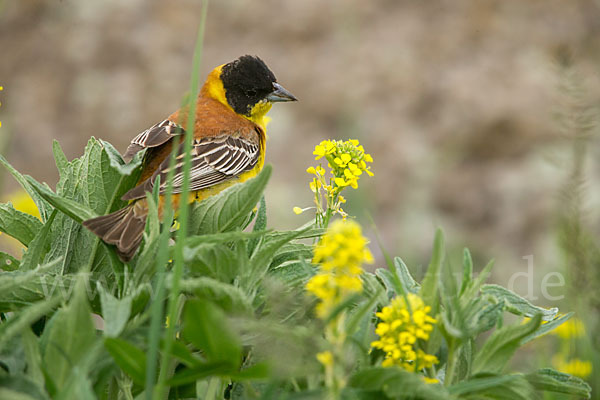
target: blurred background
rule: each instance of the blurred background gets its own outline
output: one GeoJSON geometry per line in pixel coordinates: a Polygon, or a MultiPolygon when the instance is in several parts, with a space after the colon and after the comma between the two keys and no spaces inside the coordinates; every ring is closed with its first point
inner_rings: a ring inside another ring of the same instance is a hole
{"type": "MultiPolygon", "coordinates": [[[[436,226],[446,230],[449,260],[459,269],[462,246],[472,249],[478,269],[491,258],[497,259],[492,280],[504,285],[514,283],[513,289],[543,305],[582,309],[592,327],[597,326],[600,259],[598,255],[600,149],[595,121],[600,97],[600,0],[397,1],[319,0],[218,0],[209,5],[201,77],[214,67],[245,54],[260,55],[275,73],[279,81],[301,100],[297,103],[276,105],[271,112],[267,160],[276,167],[266,195],[271,227],[291,229],[309,220],[310,212],[295,216],[291,207],[312,205],[305,168],[314,164],[313,147],[324,139],[358,138],[373,158],[374,178],[363,177],[359,189],[348,194],[347,211],[362,223],[378,256],[377,267],[384,264],[375,239],[373,221],[389,254],[402,256],[418,277],[427,263],[436,226]],[[567,284],[542,290],[543,279],[551,272],[561,273],[567,284]],[[534,273],[515,279],[515,273],[534,273]]],[[[5,88],[0,94],[0,151],[17,169],[53,186],[58,179],[52,156],[52,141],[57,138],[69,158],[80,156],[90,135],[107,140],[123,152],[131,138],[176,110],[188,88],[201,4],[195,0],[106,0],[18,1],[0,0],[0,84],[5,88]]],[[[19,186],[4,171],[0,171],[0,199],[17,201],[19,186]]],[[[0,247],[14,252],[5,240],[0,247]]]]}

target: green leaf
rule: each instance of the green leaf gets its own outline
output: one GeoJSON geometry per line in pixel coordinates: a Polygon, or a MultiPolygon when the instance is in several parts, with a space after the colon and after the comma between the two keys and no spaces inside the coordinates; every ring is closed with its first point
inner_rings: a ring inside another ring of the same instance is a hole
{"type": "Polygon", "coordinates": [[[60,260],[56,260],[48,264],[43,265],[31,270],[19,270],[0,274],[0,292],[5,294],[23,287],[25,285],[37,279],[44,272],[53,269],[57,265],[60,260]]]}
{"type": "Polygon", "coordinates": [[[525,299],[513,292],[505,288],[495,284],[486,284],[481,287],[481,294],[491,296],[498,301],[504,301],[507,310],[514,314],[522,316],[531,317],[537,314],[541,314],[544,321],[550,321],[554,319],[558,312],[558,308],[547,309],[535,306],[525,299]]]}
{"type": "Polygon", "coordinates": [[[135,172],[137,168],[141,166],[143,157],[145,153],[144,151],[137,152],[129,163],[125,163],[120,153],[116,150],[112,144],[103,140],[99,140],[107,155],[109,159],[111,167],[118,171],[121,175],[128,176],[135,172]]]}
{"type": "Polygon", "coordinates": [[[313,258],[313,250],[314,246],[301,243],[286,243],[277,250],[269,267],[270,271],[271,270],[278,267],[282,264],[289,261],[297,261],[301,259],[305,259],[310,260],[313,258]]]}
{"type": "Polygon", "coordinates": [[[474,324],[470,327],[469,332],[471,336],[475,337],[481,333],[489,330],[496,326],[497,322],[501,317],[503,312],[504,306],[504,302],[500,301],[499,303],[489,305],[485,308],[481,308],[474,318],[474,324]]]}
{"type": "MultiPolygon", "coordinates": [[[[202,364],[203,360],[195,356],[189,348],[179,340],[173,340],[170,346],[171,351],[171,355],[176,358],[183,362],[186,366],[191,367],[202,364]]],[[[162,340],[161,345],[163,349],[166,347],[164,341],[162,340]]]]}
{"type": "Polygon", "coordinates": [[[388,397],[396,399],[406,399],[435,400],[450,399],[450,395],[448,394],[443,386],[436,384],[427,384],[421,375],[409,372],[396,367],[392,368],[374,367],[368,367],[354,374],[350,379],[349,386],[354,388],[372,391],[377,390],[383,391],[388,397]]]}
{"type": "MultiPolygon", "coordinates": [[[[258,210],[257,217],[256,215],[256,220],[253,227],[253,232],[258,232],[266,230],[267,222],[266,203],[264,195],[260,198],[260,204],[258,210]]],[[[249,241],[248,246],[248,251],[250,257],[253,254],[261,238],[254,238],[249,241]]]]}
{"type": "Polygon", "coordinates": [[[20,263],[20,271],[26,271],[34,269],[41,263],[46,252],[50,233],[53,222],[57,214],[57,210],[54,210],[43,227],[36,235],[30,243],[27,251],[24,255],[20,263]]]}
{"type": "Polygon", "coordinates": [[[43,316],[50,312],[60,304],[61,299],[58,297],[54,297],[34,304],[21,310],[7,321],[0,324],[0,351],[4,348],[15,335],[20,335],[22,331],[28,327],[43,316]]]}
{"type": "Polygon", "coordinates": [[[232,285],[218,281],[208,277],[202,277],[198,278],[190,278],[181,281],[181,290],[186,293],[191,293],[198,297],[215,303],[228,313],[245,313],[247,314],[252,312],[251,302],[242,290],[232,285]]]}
{"type": "Polygon", "coordinates": [[[135,346],[124,340],[116,338],[104,338],[104,346],[111,355],[119,367],[132,378],[135,383],[144,387],[146,375],[146,356],[145,352],[135,346]]]}
{"type": "Polygon", "coordinates": [[[79,223],[80,223],[84,220],[90,219],[99,216],[84,205],[70,199],[59,196],[38,183],[31,179],[30,183],[40,196],[57,209],[79,223]]]}
{"type": "Polygon", "coordinates": [[[25,358],[27,363],[27,374],[32,381],[41,387],[44,385],[44,378],[42,370],[42,361],[39,343],[39,340],[36,335],[32,332],[31,328],[27,327],[20,332],[21,340],[25,354],[25,358]]]}
{"type": "Polygon", "coordinates": [[[172,378],[167,381],[167,384],[171,386],[178,386],[198,381],[210,376],[224,376],[234,372],[235,370],[229,362],[221,361],[214,361],[211,362],[199,364],[191,368],[187,368],[175,374],[172,378]]]}
{"type": "Polygon", "coordinates": [[[9,164],[7,160],[0,154],[0,162],[13,176],[22,187],[30,196],[33,200],[39,210],[42,222],[46,222],[48,218],[53,209],[53,207],[39,196],[36,191],[32,188],[30,184],[26,178],[30,178],[21,174],[9,164]]]}
{"type": "Polygon", "coordinates": [[[8,271],[14,271],[18,269],[19,269],[20,261],[15,258],[9,254],[2,252],[0,252],[0,270],[1,272],[8,271]]]}
{"type": "Polygon", "coordinates": [[[221,361],[226,362],[235,367],[239,366],[241,361],[241,347],[238,336],[231,330],[224,314],[219,308],[207,301],[199,300],[190,300],[185,304],[184,313],[183,337],[199,349],[203,350],[208,361],[221,361]]]}
{"type": "Polygon", "coordinates": [[[98,293],[100,294],[100,299],[102,310],[102,316],[104,320],[104,335],[108,337],[118,337],[123,330],[129,319],[131,313],[132,297],[128,296],[118,299],[111,295],[99,282],[97,286],[98,293]]]}
{"type": "Polygon", "coordinates": [[[33,216],[14,209],[11,204],[0,204],[0,232],[3,232],[21,242],[24,246],[28,246],[35,236],[42,228],[43,225],[40,220],[33,216]]]}
{"type": "Polygon", "coordinates": [[[313,274],[313,269],[303,260],[285,263],[269,271],[269,276],[281,280],[288,286],[293,287],[304,284],[313,274]]]}
{"type": "Polygon", "coordinates": [[[420,285],[415,281],[410,272],[408,268],[404,262],[400,257],[394,257],[394,265],[395,273],[398,278],[407,292],[414,293],[419,293],[420,285]]]}
{"type": "Polygon", "coordinates": [[[461,301],[466,302],[470,301],[477,295],[479,291],[481,286],[488,278],[492,269],[494,264],[494,260],[491,260],[483,269],[476,278],[472,280],[467,284],[465,289],[461,291],[461,301]]]}
{"type": "Polygon", "coordinates": [[[565,322],[573,316],[575,312],[571,312],[564,315],[549,322],[541,324],[533,333],[524,337],[521,341],[521,345],[523,345],[538,337],[539,337],[553,330],[565,322]]]}
{"type": "Polygon", "coordinates": [[[248,290],[255,287],[263,278],[267,274],[270,265],[276,253],[280,250],[282,246],[294,239],[302,235],[305,231],[291,231],[284,234],[279,235],[271,239],[266,238],[257,249],[250,260],[249,267],[243,272],[242,277],[243,287],[248,290]]]}
{"type": "Polygon", "coordinates": [[[574,395],[580,397],[591,398],[591,388],[586,382],[579,378],[548,368],[544,368],[525,376],[529,382],[536,390],[574,395]]]}
{"type": "Polygon", "coordinates": [[[84,277],[80,276],[75,287],[73,296],[67,306],[61,309],[53,316],[51,324],[46,327],[43,336],[43,365],[48,377],[52,380],[54,387],[59,391],[64,387],[69,376],[73,371],[76,364],[85,358],[96,339],[96,334],[87,298],[84,277]]]}
{"type": "Polygon", "coordinates": [[[62,176],[68,165],[68,160],[58,141],[55,139],[52,144],[54,159],[60,176],[62,176]]]}
{"type": "Polygon", "coordinates": [[[212,278],[224,282],[233,282],[237,276],[239,276],[247,264],[247,256],[244,254],[239,255],[228,246],[224,244],[214,244],[209,243],[197,246],[186,252],[185,256],[187,260],[186,263],[192,276],[200,276],[212,278]]]}
{"type": "Polygon", "coordinates": [[[0,376],[0,399],[13,400],[49,400],[49,399],[42,386],[37,385],[25,376],[21,375],[12,375],[8,376],[0,376]]]}
{"type": "Polygon", "coordinates": [[[493,333],[479,350],[476,355],[473,362],[473,373],[481,372],[501,373],[505,366],[521,344],[521,340],[531,334],[539,327],[541,320],[541,315],[537,314],[529,322],[522,324],[511,325],[500,328],[493,333]]]}
{"type": "Polygon", "coordinates": [[[121,272],[122,264],[106,246],[100,244],[100,240],[77,222],[98,215],[104,215],[128,204],[121,200],[121,196],[136,183],[138,173],[123,175],[118,168],[111,166],[110,157],[111,150],[94,138],[90,138],[82,156],[67,163],[56,186],[55,194],[49,189],[36,185],[36,188],[55,204],[62,212],[57,218],[52,229],[52,246],[45,260],[49,260],[63,256],[62,274],[82,270],[107,274],[113,271],[121,272]]]}
{"type": "Polygon", "coordinates": [[[90,378],[86,373],[79,368],[75,367],[72,371],[70,376],[64,387],[54,398],[56,400],[70,400],[74,399],[81,400],[97,400],[93,390],[90,378]]]}
{"type": "Polygon", "coordinates": [[[461,283],[460,294],[463,294],[466,289],[471,282],[473,277],[473,263],[470,251],[466,247],[463,251],[463,278],[461,283]]]}
{"type": "Polygon", "coordinates": [[[469,398],[488,398],[502,400],[500,399],[511,400],[529,400],[533,398],[532,388],[524,377],[524,375],[483,375],[474,377],[468,380],[453,385],[448,388],[449,392],[454,395],[469,398]]]}
{"type": "Polygon", "coordinates": [[[438,287],[440,271],[444,256],[444,239],[442,231],[438,228],[436,231],[431,260],[425,276],[422,283],[419,293],[420,296],[426,304],[432,307],[432,312],[435,316],[437,312],[439,304],[438,293],[438,287]]]}
{"type": "Polygon", "coordinates": [[[355,332],[361,321],[365,318],[372,318],[373,312],[372,312],[378,301],[380,296],[384,291],[383,287],[380,286],[378,291],[374,294],[369,297],[369,299],[361,304],[354,310],[350,313],[350,317],[346,326],[346,334],[351,335],[355,332]]]}
{"type": "Polygon", "coordinates": [[[224,232],[238,229],[243,223],[250,212],[256,205],[260,199],[272,172],[272,166],[266,165],[259,175],[242,183],[234,185],[224,190],[218,194],[208,198],[199,203],[192,211],[190,217],[190,227],[194,227],[192,233],[197,235],[224,232]]]}
{"type": "MultiPolygon", "coordinates": [[[[75,281],[75,277],[71,275],[65,276],[57,275],[53,272],[49,273],[34,273],[29,274],[27,279],[22,279],[17,283],[12,284],[4,291],[0,291],[0,312],[15,311],[31,305],[42,300],[49,300],[55,297],[59,300],[65,300],[69,298],[75,281]]],[[[62,260],[58,259],[40,267],[40,271],[47,269],[54,270],[62,260]]],[[[23,272],[15,271],[10,274],[23,274],[23,272]]],[[[1,275],[6,275],[6,272],[1,275]]],[[[22,275],[15,275],[19,277],[22,275]]]]}
{"type": "Polygon", "coordinates": [[[186,250],[185,255],[187,260],[188,260],[195,256],[194,251],[195,247],[210,244],[228,243],[241,240],[249,240],[260,237],[267,234],[267,232],[248,232],[234,231],[232,232],[226,232],[211,234],[199,235],[188,237],[186,240],[186,250]]]}

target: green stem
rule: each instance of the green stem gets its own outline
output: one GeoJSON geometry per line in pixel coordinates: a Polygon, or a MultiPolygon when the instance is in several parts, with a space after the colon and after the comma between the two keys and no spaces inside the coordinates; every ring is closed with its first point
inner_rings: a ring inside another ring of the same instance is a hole
{"type": "Polygon", "coordinates": [[[212,377],[209,381],[208,387],[205,394],[204,398],[208,400],[213,400],[213,399],[217,400],[217,391],[220,385],[220,378],[216,377],[212,377]]]}
{"type": "Polygon", "coordinates": [[[203,47],[204,31],[208,6],[208,0],[204,0],[202,4],[201,18],[195,50],[191,81],[191,91],[187,107],[188,111],[186,129],[184,141],[184,154],[183,187],[180,195],[179,216],[180,227],[177,233],[174,256],[174,266],[172,276],[172,282],[168,306],[168,314],[170,323],[167,328],[165,344],[161,359],[161,374],[159,375],[158,390],[157,389],[159,399],[163,397],[166,391],[166,383],[168,368],[171,363],[171,353],[172,341],[176,339],[176,328],[178,320],[178,300],[180,292],[180,283],[183,273],[183,251],[188,229],[188,216],[189,210],[188,199],[190,180],[192,142],[195,122],[195,111],[199,86],[198,74],[200,69],[203,47]]]}
{"type": "Polygon", "coordinates": [[[448,386],[452,383],[454,375],[454,371],[456,364],[456,358],[455,360],[456,347],[455,340],[453,340],[449,343],[447,363],[444,380],[444,386],[448,386]]]}

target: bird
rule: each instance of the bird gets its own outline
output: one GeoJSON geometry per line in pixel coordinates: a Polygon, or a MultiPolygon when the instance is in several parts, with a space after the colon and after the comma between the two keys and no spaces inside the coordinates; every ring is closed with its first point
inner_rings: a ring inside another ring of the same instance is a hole
{"type": "MultiPolygon", "coordinates": [[[[231,62],[218,66],[210,72],[197,97],[192,145],[188,203],[205,199],[236,183],[242,182],[257,175],[264,165],[266,145],[266,125],[269,119],[266,114],[276,102],[298,101],[294,95],[278,83],[276,77],[263,60],[256,56],[244,55],[231,62]]],[[[109,245],[114,245],[119,258],[124,262],[131,261],[141,243],[148,213],[146,192],[152,193],[159,176],[159,214],[161,218],[166,203],[164,196],[167,191],[170,156],[174,150],[176,154],[172,183],[172,206],[175,210],[179,208],[184,176],[184,143],[173,149],[177,137],[186,134],[181,122],[187,120],[188,108],[184,107],[165,119],[134,137],[122,158],[129,161],[140,151],[146,150],[143,158],[140,177],[135,186],[122,196],[122,200],[128,201],[128,205],[112,213],[83,221],[83,225],[109,245]]]]}

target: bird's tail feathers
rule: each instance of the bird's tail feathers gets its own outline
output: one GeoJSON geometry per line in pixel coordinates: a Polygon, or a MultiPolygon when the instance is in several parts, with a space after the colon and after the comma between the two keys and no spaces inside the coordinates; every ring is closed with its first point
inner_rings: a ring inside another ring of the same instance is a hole
{"type": "Polygon", "coordinates": [[[117,253],[122,261],[126,262],[132,259],[141,242],[146,222],[146,215],[139,215],[134,212],[134,203],[124,208],[109,214],[83,221],[83,225],[99,237],[105,242],[116,246],[117,253]]]}

